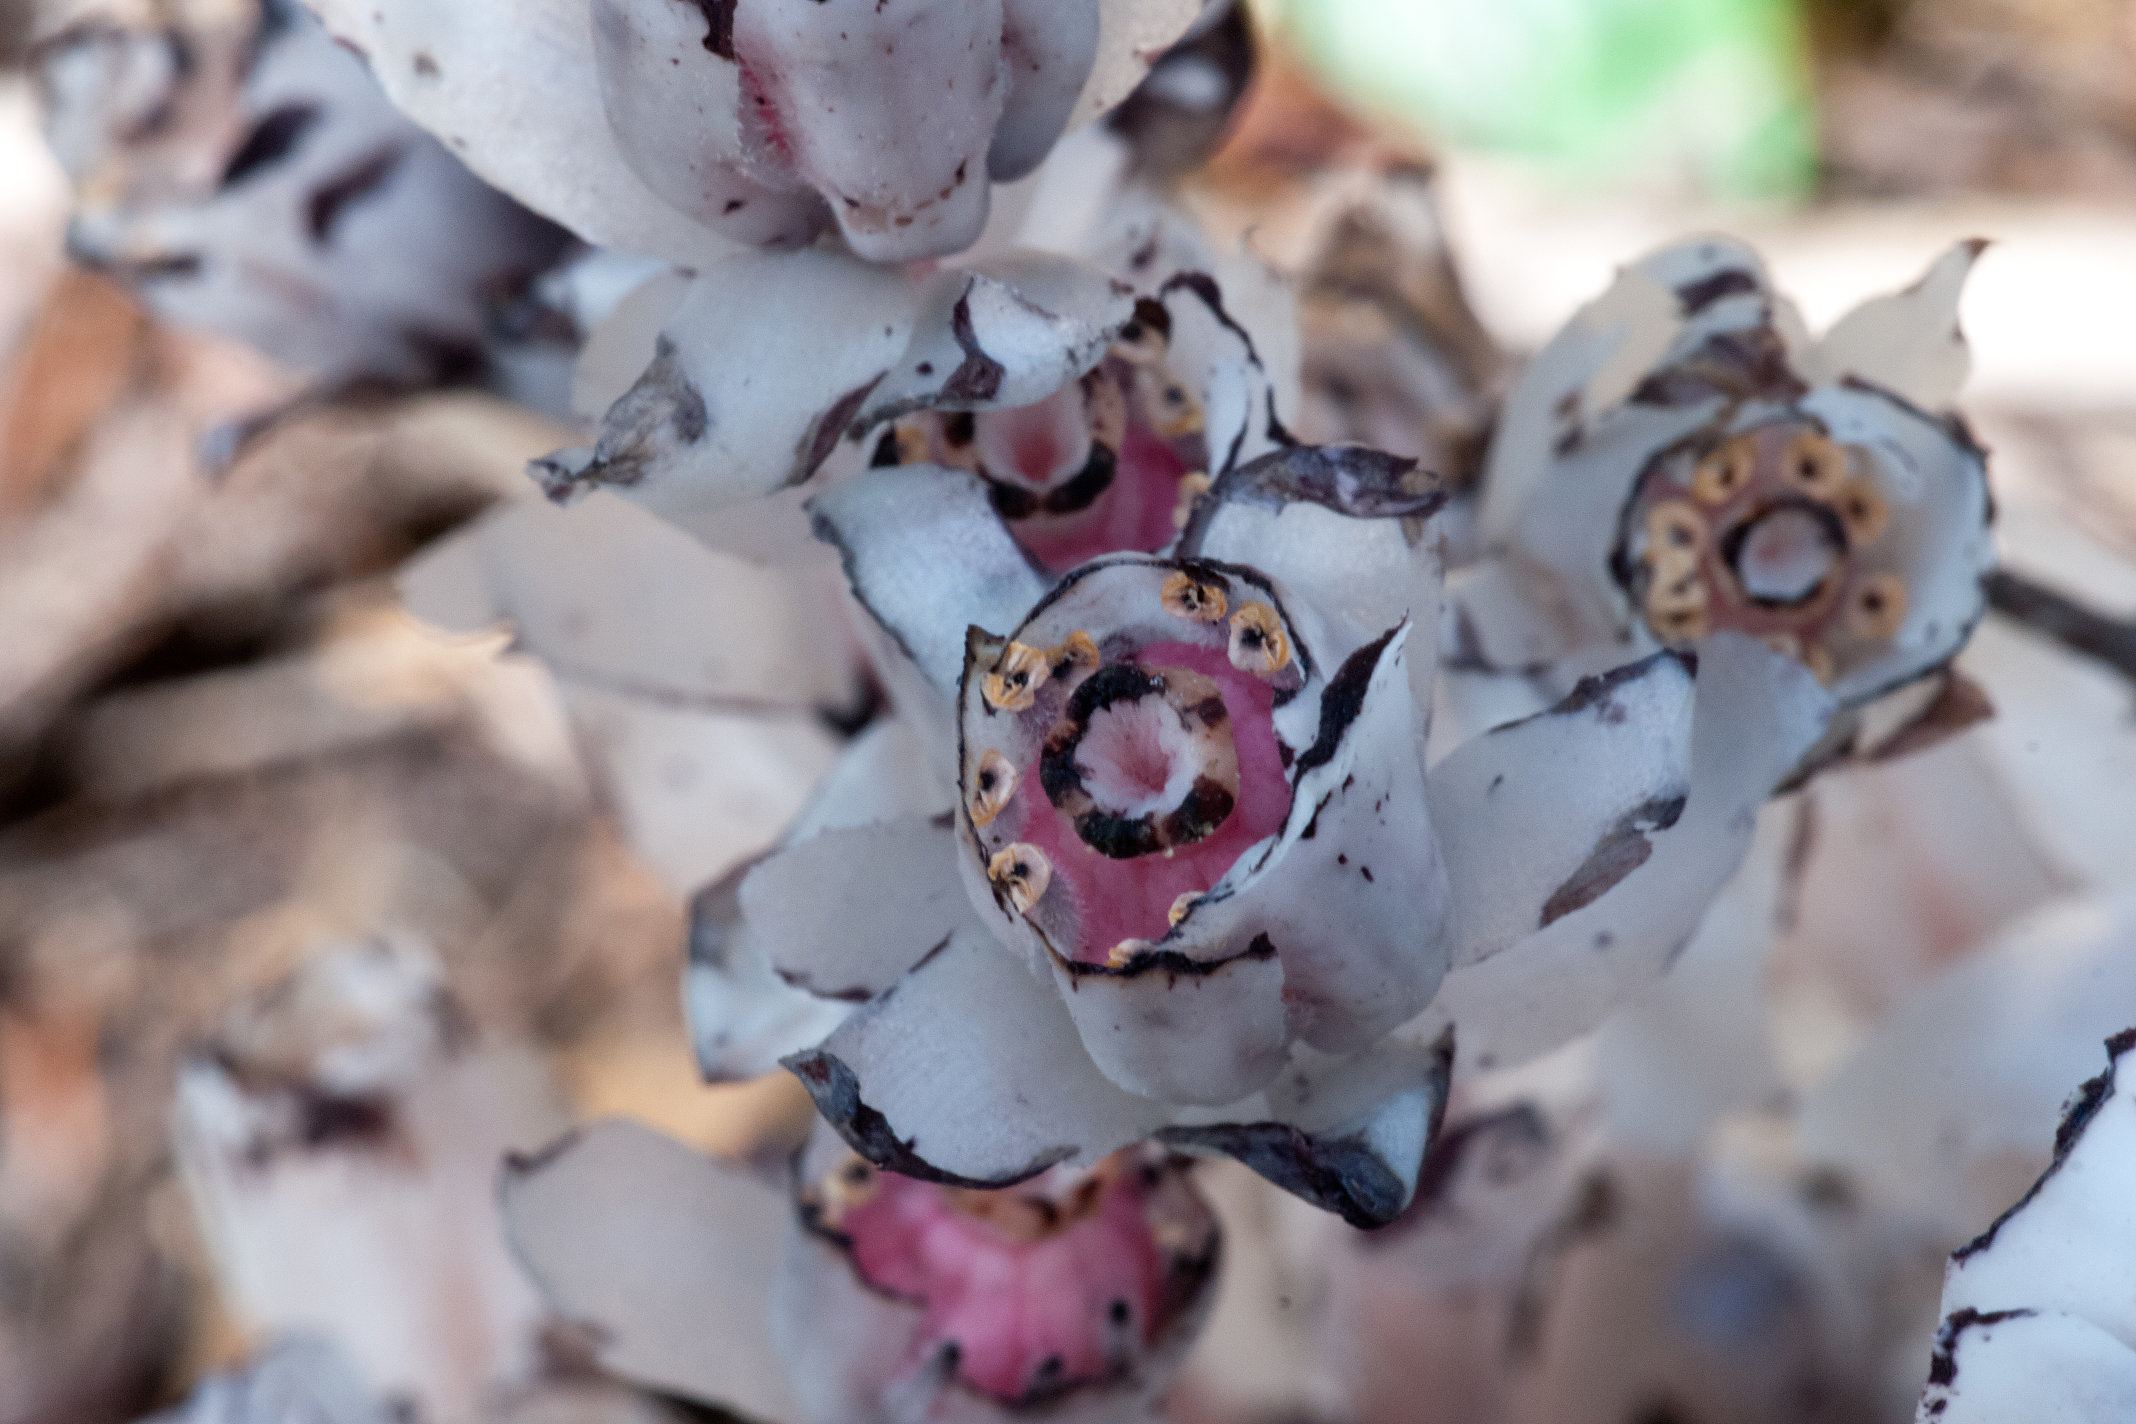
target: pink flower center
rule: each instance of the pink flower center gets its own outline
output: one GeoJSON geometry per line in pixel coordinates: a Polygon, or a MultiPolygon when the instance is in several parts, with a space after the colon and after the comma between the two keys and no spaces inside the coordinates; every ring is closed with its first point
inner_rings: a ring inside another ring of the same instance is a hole
{"type": "Polygon", "coordinates": [[[1191,738],[1179,713],[1160,700],[1147,698],[1101,708],[1089,718],[1089,729],[1074,760],[1096,802],[1125,815],[1142,816],[1177,803],[1187,790],[1181,781],[1191,778],[1195,767],[1191,738]]]}
{"type": "Polygon", "coordinates": [[[1159,1241],[1162,1172],[1113,1160],[1089,1174],[1069,1178],[1058,1196],[1045,1191],[1057,1174],[1009,1191],[966,1191],[877,1172],[871,1196],[844,1211],[836,1227],[850,1239],[853,1264],[869,1286],[923,1306],[924,1315],[907,1364],[917,1364],[954,1345],[959,1376],[974,1388],[1002,1401],[1017,1401],[1116,1376],[1168,1325],[1170,1261],[1159,1241]]]}
{"type": "Polygon", "coordinates": [[[1180,501],[1180,484],[1190,467],[1171,445],[1146,429],[1131,424],[1125,435],[1111,486],[1084,512],[1065,516],[1037,516],[1009,522],[1017,540],[1050,571],[1060,573],[1105,554],[1124,551],[1155,552],[1167,546],[1178,531],[1173,517],[1180,501]]]}
{"type": "Polygon", "coordinates": [[[1125,697],[1091,713],[1072,756],[1083,798],[1057,795],[1062,779],[1058,759],[1042,754],[1021,770],[1019,785],[1045,788],[1045,794],[1018,798],[1027,809],[1016,838],[1042,850],[1051,863],[1053,884],[1072,898],[1078,940],[1061,951],[1082,962],[1103,963],[1123,940],[1159,940],[1171,926],[1174,905],[1215,885],[1247,849],[1281,829],[1291,798],[1271,718],[1274,692],[1265,680],[1234,667],[1222,649],[1164,642],[1139,649],[1130,664],[1113,664],[1090,675],[1093,682],[1122,667],[1159,678],[1182,672],[1213,686],[1222,712],[1187,714],[1160,696],[1125,697]],[[1228,745],[1214,745],[1213,722],[1228,745]]]}
{"type": "Polygon", "coordinates": [[[972,471],[988,482],[996,508],[1026,551],[1056,574],[1112,552],[1158,552],[1176,536],[1184,477],[1207,461],[1198,408],[1192,395],[1147,358],[1132,362],[1116,354],[1087,374],[1034,404],[1010,409],[922,416],[892,437],[899,461],[921,459],[972,471]]]}

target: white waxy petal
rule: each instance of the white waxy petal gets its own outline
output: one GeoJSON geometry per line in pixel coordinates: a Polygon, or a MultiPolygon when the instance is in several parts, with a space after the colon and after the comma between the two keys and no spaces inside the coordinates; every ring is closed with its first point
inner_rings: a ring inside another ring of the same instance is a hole
{"type": "Polygon", "coordinates": [[[760,953],[785,982],[819,997],[860,1003],[888,988],[968,919],[969,908],[956,874],[954,838],[947,823],[908,817],[864,827],[830,829],[771,854],[749,871],[738,888],[744,953],[760,953]]]}
{"type": "Polygon", "coordinates": [[[906,1175],[993,1186],[1022,1180],[1056,1163],[1088,1164],[1156,1129],[1166,1118],[1162,1105],[1130,1095],[1107,1080],[1090,1061],[1058,995],[1006,952],[974,921],[945,946],[847,1021],[819,1048],[787,1060],[828,1120],[864,1157],[906,1175]]]}
{"type": "MultiPolygon", "coordinates": [[[[928,775],[925,751],[908,722],[885,717],[857,736],[823,777],[785,832],[781,850],[736,868],[698,893],[692,901],[688,960],[684,982],[686,1015],[702,1073],[714,1082],[747,1079],[776,1070],[781,1057],[819,1044],[855,1006],[850,999],[811,992],[818,975],[804,968],[801,984],[780,974],[774,955],[790,948],[760,923],[745,923],[741,887],[761,867],[769,878],[754,896],[792,873],[772,863],[797,852],[796,866],[821,863],[821,851],[806,851],[816,840],[834,832],[852,832],[946,815],[952,800],[928,775]]],[[[853,946],[853,932],[876,924],[872,909],[844,928],[845,937],[796,946],[810,955],[853,946]]],[[[872,863],[863,859],[833,868],[832,890],[848,878],[879,886],[872,863]]],[[[892,979],[911,964],[909,959],[887,972],[892,979]]],[[[805,958],[795,962],[820,968],[817,961],[805,958]]],[[[928,826],[922,842],[940,833],[928,826]]]]}
{"type": "Polygon", "coordinates": [[[954,696],[965,664],[967,628],[1007,628],[1045,592],[1046,582],[994,512],[981,481],[972,475],[935,466],[917,465],[878,470],[813,498],[809,504],[819,535],[839,548],[854,594],[943,699],[943,715],[954,696]]]}
{"type": "Polygon", "coordinates": [[[1819,378],[1836,381],[1851,375],[1884,388],[1926,410],[1937,411],[1950,405],[1970,372],[1970,352],[1957,318],[1959,301],[1973,265],[1988,245],[1983,239],[1960,242],[1940,256],[1914,284],[1900,291],[1867,300],[1839,320],[1815,347],[1811,359],[1819,378]]]}
{"type": "Polygon", "coordinates": [[[516,1159],[506,1169],[499,1196],[510,1246],[560,1315],[588,1329],[603,1367],[634,1381],[769,1420],[800,1417],[779,1370],[767,1367],[774,1356],[765,1302],[793,1216],[784,1194],[737,1168],[723,1166],[639,1124],[613,1119],[579,1130],[532,1157],[516,1159]]]}
{"type": "Polygon", "coordinates": [[[2136,1350],[2080,1317],[2049,1311],[2025,1310],[1985,1317],[1968,1316],[1946,1321],[1938,1336],[1929,1389],[1916,1416],[1917,1424],[2097,1424],[2136,1416],[2136,1350]]]}
{"type": "Polygon", "coordinates": [[[1905,589],[1904,615],[1888,634],[1888,648],[1841,676],[1832,689],[1844,703],[1855,705],[1943,665],[1959,651],[1986,610],[1981,579],[1996,563],[1984,453],[1966,432],[1874,390],[1841,386],[1819,388],[1802,401],[1802,410],[1827,423],[1833,440],[1858,447],[1879,472],[1881,491],[1890,508],[1888,530],[1879,542],[1884,567],[1905,589]]]}
{"type": "Polygon", "coordinates": [[[591,461],[535,470],[554,498],[564,499],[604,485],[663,515],[679,518],[763,496],[805,479],[832,453],[863,401],[906,344],[915,295],[901,275],[831,251],[747,254],[704,270],[663,332],[650,367],[606,413],[591,461]]]}
{"type": "MultiPolygon", "coordinates": [[[[1172,323],[1166,370],[1198,396],[1209,472],[1215,476],[1258,458],[1283,444],[1277,417],[1277,386],[1261,354],[1258,335],[1228,309],[1225,290],[1213,276],[1198,271],[1180,273],[1163,283],[1159,294],[1172,323]]],[[[1290,403],[1295,405],[1296,363],[1294,352],[1288,374],[1290,403]]]]}
{"type": "Polygon", "coordinates": [[[1222,958],[1191,958],[1180,952],[1138,952],[1124,966],[1093,966],[1053,961],[1053,981],[1080,1040],[1078,1046],[1111,1083],[1151,1100],[1220,1105],[1249,1094],[1273,1078],[1283,1065],[1290,1036],[1286,1026],[1283,965],[1265,940],[1222,958]]]}
{"type": "Polygon", "coordinates": [[[2017,1309],[2053,1311],[2081,1317],[2136,1351],[2136,1296],[2130,1292],[2126,1263],[2136,1251],[2136,1092],[2136,1028],[2127,1028],[2107,1041],[2108,1069],[2072,1093],[2055,1137],[2054,1161],[2024,1198],[1952,1258],[1942,1302],[1946,1316],[1965,1309],[1983,1312],[2017,1309]]]}
{"type": "Polygon", "coordinates": [[[963,1405],[973,1412],[984,1407],[977,1399],[954,1390],[954,1364],[938,1352],[913,1360],[925,1306],[867,1286],[858,1276],[849,1253],[822,1235],[805,1230],[789,1235],[768,1300],[773,1342],[800,1403],[799,1419],[875,1421],[891,1424],[939,1418],[939,1407],[963,1405]]]}
{"type": "Polygon", "coordinates": [[[880,717],[853,739],[783,836],[784,843],[791,844],[830,828],[866,826],[903,817],[936,817],[948,815],[956,802],[953,790],[937,785],[927,773],[922,734],[911,722],[899,717],[880,717]]]}
{"type": "Polygon", "coordinates": [[[1584,425],[1620,401],[1675,340],[1682,326],[1681,305],[1664,280],[1644,262],[1623,268],[1614,284],[1600,297],[1581,309],[1529,363],[1507,396],[1485,472],[1481,523],[1486,535],[1501,537],[1510,532],[1531,498],[1535,497],[1556,449],[1584,425]]]}
{"type": "Polygon", "coordinates": [[[1446,851],[1462,965],[1483,960],[1602,896],[1654,854],[1656,833],[1668,831],[1683,813],[1690,788],[1695,683],[1681,659],[1660,655],[1587,681],[1551,710],[1472,739],[1432,769],[1429,784],[1433,812],[1447,833],[1446,851]]]}
{"type": "Polygon", "coordinates": [[[818,996],[779,977],[759,943],[748,942],[740,922],[739,887],[750,866],[743,866],[700,891],[691,901],[688,957],[683,980],[684,1011],[700,1073],[711,1083],[746,1081],[776,1070],[783,1058],[819,1045],[855,1008],[849,1001],[818,996]]]}
{"type": "Polygon", "coordinates": [[[403,600],[415,615],[456,634],[509,628],[515,650],[540,658],[556,677],[680,707],[729,711],[847,707],[858,698],[858,667],[834,629],[838,606],[828,571],[759,566],[712,550],[652,514],[605,493],[560,509],[540,499],[510,500],[412,562],[398,579],[403,600]]]}
{"type": "Polygon", "coordinates": [[[742,74],[731,56],[717,53],[718,38],[710,32],[719,6],[620,0],[591,0],[592,39],[603,104],[615,142],[645,185],[678,210],[737,243],[784,247],[802,246],[829,224],[830,214],[821,196],[790,179],[773,187],[748,170],[742,126],[742,74]]]}
{"type": "Polygon", "coordinates": [[[1337,663],[1402,620],[1412,625],[1405,649],[1413,684],[1427,690],[1435,670],[1440,566],[1435,544],[1407,524],[1440,508],[1445,498],[1432,479],[1416,473],[1411,463],[1357,447],[1287,447],[1231,472],[1218,481],[1178,544],[1179,555],[1252,565],[1276,580],[1297,618],[1318,628],[1310,637],[1317,656],[1337,663]]]}
{"type": "Polygon", "coordinates": [[[431,384],[485,349],[496,300],[558,259],[566,236],[475,179],[443,147],[391,107],[363,67],[306,14],[252,38],[255,17],[232,10],[225,16],[173,20],[169,35],[148,26],[77,31],[48,54],[59,128],[66,129],[69,103],[125,120],[129,88],[123,71],[85,87],[75,63],[144,50],[185,53],[155,109],[98,135],[94,168],[82,173],[70,245],[79,259],[124,281],[164,320],[233,336],[328,384],[367,377],[396,383],[431,384]]]}
{"type": "Polygon", "coordinates": [[[2136,1040],[2136,1029],[2126,1029],[2107,1040],[2108,1069],[2071,1095],[2055,1138],[2054,1161],[2026,1195],[1973,1242],[1953,1254],[1942,1301],[1945,1315],[1917,1420],[1984,1424],[2040,1420],[2088,1421],[2125,1418],[2136,1408],[2136,1302],[2132,1302],[2125,1264],[2136,1242],[2136,1104],[2122,1078],[2136,1040]]]}
{"type": "Polygon", "coordinates": [[[988,173],[999,181],[1015,181],[1038,167],[1063,131],[1096,60],[1100,28],[1100,0],[1003,0],[1002,54],[1008,70],[1008,98],[988,152],[988,173]]]}
{"type": "MultiPolygon", "coordinates": [[[[1428,1004],[1449,966],[1451,907],[1447,873],[1421,766],[1416,710],[1405,663],[1407,624],[1353,653],[1332,674],[1323,695],[1319,739],[1298,757],[1294,800],[1282,835],[1265,855],[1250,852],[1174,930],[1198,958],[1208,945],[1245,946],[1267,941],[1282,966],[1287,1033],[1328,1054],[1359,1052],[1428,1004]]],[[[1083,1024],[1095,1055],[1105,1040],[1083,1024]]],[[[1232,1096],[1262,1085],[1241,1081],[1232,1096]]]]}
{"type": "Polygon", "coordinates": [[[1186,32],[1207,7],[1206,0],[1099,0],[1099,39],[1095,61],[1069,122],[1076,127],[1112,108],[1131,93],[1158,58],[1186,32]]]}
{"type": "Polygon", "coordinates": [[[1446,1104],[1452,1055],[1450,1045],[1430,1047],[1390,1042],[1373,1051],[1342,1059],[1303,1054],[1263,1091],[1269,1114],[1265,1120],[1167,1128],[1158,1137],[1171,1145],[1223,1152],[1282,1188],[1364,1229],[1386,1225],[1411,1203],[1426,1150],[1437,1131],[1446,1104]]]}
{"type": "MultiPolygon", "coordinates": [[[[661,263],[603,311],[589,315],[582,324],[589,327],[574,366],[570,410],[581,421],[591,426],[630,389],[656,356],[660,335],[690,293],[692,275],[661,263]]],[[[618,260],[639,265],[645,260],[626,258],[618,260]]]]}
{"type": "Polygon", "coordinates": [[[592,753],[594,775],[622,821],[633,851],[679,895],[688,895],[761,847],[769,829],[799,811],[816,780],[837,756],[837,743],[814,712],[707,708],[567,681],[560,688],[574,724],[592,753]]]}
{"type": "Polygon", "coordinates": [[[393,101],[485,180],[590,242],[697,266],[731,255],[735,247],[656,195],[638,177],[616,141],[603,104],[586,0],[480,0],[447,6],[431,0],[307,0],[335,35],[364,56],[393,101]]]}
{"type": "Polygon", "coordinates": [[[985,224],[989,191],[987,153],[1010,92],[1002,50],[1003,0],[749,0],[733,8],[733,47],[742,67],[745,102],[762,107],[766,143],[826,198],[852,250],[871,261],[892,262],[953,254],[971,245],[985,224]]]}
{"type": "MultiPolygon", "coordinates": [[[[1589,902],[1581,879],[1559,906],[1583,901],[1487,959],[1454,969],[1431,1008],[1403,1033],[1428,1040],[1452,1023],[1463,1060],[1480,1067],[1511,1066],[1575,1037],[1660,973],[1696,930],[1712,900],[1740,864],[1754,830],[1757,811],[1824,732],[1834,712],[1832,701],[1800,664],[1733,634],[1702,643],[1690,739],[1690,778],[1686,803],[1667,831],[1636,832],[1652,846],[1638,865],[1589,902]]],[[[1465,828],[1458,812],[1438,814],[1448,848],[1462,845],[1465,828]]],[[[1456,902],[1461,904],[1461,871],[1455,870],[1456,902]]],[[[1593,774],[1585,766],[1573,787],[1593,774]]]]}
{"type": "Polygon", "coordinates": [[[867,427],[920,409],[983,410],[1023,407],[1044,399],[1095,365],[1134,312],[1133,297],[1125,287],[1096,268],[1066,257],[1024,252],[940,272],[917,300],[910,341],[887,376],[869,393],[857,417],[867,427]]]}

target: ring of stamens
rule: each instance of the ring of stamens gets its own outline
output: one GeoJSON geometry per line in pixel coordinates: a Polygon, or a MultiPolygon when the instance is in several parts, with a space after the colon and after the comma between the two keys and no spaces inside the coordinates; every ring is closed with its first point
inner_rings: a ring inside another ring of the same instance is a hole
{"type": "Polygon", "coordinates": [[[1782,418],[1740,432],[1701,454],[1687,469],[1666,455],[1643,475],[1626,523],[1628,589],[1653,632],[1666,642],[1685,645],[1721,628],[1745,632],[1802,661],[1823,682],[1832,682],[1842,666],[1871,654],[1861,645],[1889,641],[1904,620],[1908,590],[1901,575],[1875,568],[1892,516],[1872,463],[1861,450],[1839,443],[1811,420],[1782,418]]]}
{"type": "Polygon", "coordinates": [[[1069,698],[1062,716],[1047,737],[1040,758],[1040,782],[1050,801],[1069,819],[1082,842],[1110,859],[1130,859],[1193,844],[1217,830],[1235,807],[1239,786],[1237,755],[1221,690],[1212,678],[1183,669],[1114,664],[1089,675],[1069,698]],[[1153,748],[1164,761],[1153,776],[1148,766],[1120,768],[1090,765],[1085,743],[1102,727],[1140,760],[1153,748]]]}

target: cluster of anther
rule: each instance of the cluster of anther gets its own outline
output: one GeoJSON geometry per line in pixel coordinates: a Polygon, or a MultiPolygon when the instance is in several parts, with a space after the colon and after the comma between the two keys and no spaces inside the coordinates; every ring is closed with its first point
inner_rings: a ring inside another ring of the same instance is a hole
{"type": "Polygon", "coordinates": [[[1904,579],[1878,564],[1890,511],[1866,458],[1807,422],[1782,419],[1736,434],[1694,460],[1665,458],[1643,476],[1628,512],[1625,542],[1630,589],[1653,633],[1671,645],[1685,645],[1718,629],[1744,632],[1801,661],[1827,684],[1854,662],[1877,651],[1902,625],[1909,602],[1904,579]]]}
{"type": "Polygon", "coordinates": [[[1090,633],[1078,630],[1044,650],[1014,641],[1002,645],[979,689],[988,710],[1031,718],[1038,754],[1022,767],[993,746],[979,751],[968,772],[966,806],[972,825],[983,830],[1000,820],[1034,778],[1045,799],[1022,804],[1020,818],[1006,823],[1018,837],[990,854],[987,873],[1009,907],[1029,918],[1060,880],[1062,851],[1077,847],[1075,877],[1107,876],[1103,895],[1076,893],[1086,949],[1119,966],[1182,918],[1228,866],[1231,840],[1265,835],[1280,818],[1284,789],[1261,784],[1280,778],[1266,706],[1300,679],[1288,632],[1273,606],[1212,571],[1174,568],[1158,586],[1161,623],[1181,629],[1181,638],[1115,639],[1104,656],[1090,633]],[[1098,923],[1124,928],[1117,941],[1086,942],[1098,923]],[[1255,786],[1245,786],[1241,736],[1256,759],[1255,786]],[[1152,877],[1163,880],[1163,898],[1145,915],[1126,911],[1158,892],[1152,877]],[[1248,826],[1227,829],[1246,795],[1254,797],[1248,826]],[[1259,697],[1238,701],[1245,681],[1261,689],[1259,697]],[[1092,897],[1108,901],[1103,913],[1088,913],[1092,897]],[[1096,868],[1107,862],[1123,863],[1118,873],[1096,868]],[[1072,847],[1057,827],[1065,821],[1072,847]]]}
{"type": "Polygon", "coordinates": [[[1214,1222],[1177,1169],[1152,1150],[1129,1149],[1084,1172],[1056,1170],[1017,1188],[988,1191],[940,1186],[882,1171],[850,1156],[802,1191],[803,1219],[844,1246],[859,1278],[872,1289],[921,1306],[925,1314],[912,1353],[921,1360],[944,1360],[965,1383],[1000,1400],[1019,1401],[1052,1396],[1081,1384],[1118,1378],[1158,1341],[1213,1260],[1214,1222]]]}
{"type": "Polygon", "coordinates": [[[1193,497],[1209,487],[1201,402],[1168,368],[1169,318],[1161,304],[1144,299],[1099,366],[1045,399],[1029,406],[989,412],[926,412],[899,423],[876,445],[876,464],[931,463],[972,471],[986,482],[992,504],[1036,557],[1057,571],[1110,551],[1157,551],[1183,523],[1193,497]]]}

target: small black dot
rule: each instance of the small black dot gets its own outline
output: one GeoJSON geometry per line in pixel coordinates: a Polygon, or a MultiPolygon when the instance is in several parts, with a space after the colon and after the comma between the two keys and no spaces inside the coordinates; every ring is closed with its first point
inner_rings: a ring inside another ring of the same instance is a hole
{"type": "Polygon", "coordinates": [[[1113,1299],[1108,1308],[1108,1315],[1111,1323],[1117,1326],[1125,1326],[1131,1318],[1131,1309],[1129,1303],[1124,1299],[1113,1299]]]}

